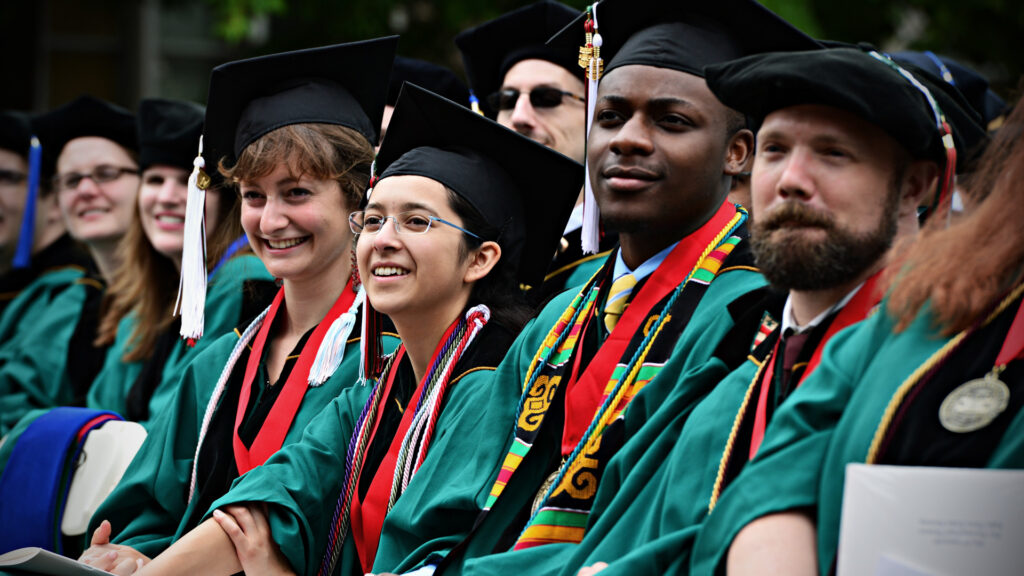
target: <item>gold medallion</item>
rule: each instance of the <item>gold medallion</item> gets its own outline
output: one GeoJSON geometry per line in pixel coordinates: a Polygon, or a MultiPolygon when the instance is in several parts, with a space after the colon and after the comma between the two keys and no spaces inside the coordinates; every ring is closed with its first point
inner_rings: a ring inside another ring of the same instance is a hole
{"type": "Polygon", "coordinates": [[[966,433],[976,431],[988,425],[1007,408],[1010,394],[1008,386],[998,378],[995,373],[990,373],[984,377],[972,380],[957,387],[943,401],[939,410],[939,419],[944,428],[955,433],[966,433]]]}
{"type": "Polygon", "coordinates": [[[539,509],[544,505],[545,497],[548,491],[554,483],[558,476],[559,470],[554,471],[545,480],[536,494],[531,507],[531,517],[535,515],[539,509]]]}

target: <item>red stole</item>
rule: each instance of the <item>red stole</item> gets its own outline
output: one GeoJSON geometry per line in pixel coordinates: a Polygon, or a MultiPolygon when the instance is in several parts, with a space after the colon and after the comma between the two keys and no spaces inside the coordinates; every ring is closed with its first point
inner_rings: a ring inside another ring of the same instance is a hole
{"type": "MultiPolygon", "coordinates": [[[[858,291],[840,311],[833,320],[822,339],[818,344],[795,388],[800,386],[803,382],[817,367],[820,363],[823,351],[829,340],[841,330],[864,319],[870,311],[880,300],[882,295],[876,293],[876,283],[882,272],[880,270],[867,279],[858,291]]],[[[774,376],[774,368],[778,354],[779,344],[783,338],[780,337],[768,359],[761,382],[750,445],[749,458],[753,459],[763,439],[767,423],[767,412],[768,396],[774,376]]]]}
{"type": "Polygon", "coordinates": [[[233,451],[239,476],[264,462],[281,447],[307,390],[309,372],[321,343],[334,320],[351,308],[355,298],[350,279],[327,314],[317,326],[305,344],[266,420],[248,449],[241,440],[238,431],[244,418],[266,341],[280,307],[284,300],[284,288],[279,290],[254,341],[247,363],[243,383],[237,408],[233,433],[233,451]]]}
{"type": "MultiPolygon", "coordinates": [[[[432,375],[428,371],[419,383],[404,410],[399,427],[391,441],[387,452],[376,470],[362,470],[359,478],[355,479],[355,492],[352,499],[350,511],[351,532],[364,573],[369,573],[375,559],[384,520],[387,515],[399,452],[416,412],[417,404],[432,375]],[[359,498],[359,484],[363,473],[372,473],[373,477],[364,498],[359,498]]],[[[378,410],[366,451],[373,445],[388,402],[399,367],[405,353],[405,348],[403,344],[399,348],[389,371],[381,398],[382,405],[378,410]]],[[[439,340],[428,367],[432,367],[443,347],[460,322],[456,319],[439,340]]]]}
{"type": "MultiPolygon", "coordinates": [[[[590,425],[603,401],[606,388],[616,365],[620,362],[634,336],[647,320],[653,308],[664,299],[691,274],[707,247],[736,214],[735,205],[725,201],[711,219],[687,237],[683,238],[650,276],[626,308],[614,329],[601,346],[580,377],[576,378],[577,370],[575,366],[565,391],[565,416],[562,440],[562,455],[568,455],[573,451],[590,425]]],[[[575,362],[579,363],[584,339],[581,335],[575,362]]]]}

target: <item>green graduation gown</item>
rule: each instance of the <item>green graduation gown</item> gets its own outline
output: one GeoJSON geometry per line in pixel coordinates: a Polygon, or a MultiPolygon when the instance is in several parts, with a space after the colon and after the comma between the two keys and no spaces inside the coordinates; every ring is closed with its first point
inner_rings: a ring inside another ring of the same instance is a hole
{"type": "MultiPolygon", "coordinates": [[[[131,546],[150,557],[155,556],[196,525],[211,502],[226,492],[229,483],[236,475],[230,435],[249,351],[247,346],[236,363],[227,387],[218,404],[200,452],[199,475],[194,496],[189,499],[194,459],[205,412],[217,382],[239,338],[238,332],[218,338],[186,367],[174,391],[174,397],[150,425],[148,437],[118,485],[93,516],[87,534],[91,534],[103,519],[110,519],[113,529],[113,542],[131,546]]],[[[284,440],[286,446],[299,439],[305,427],[326,405],[357,380],[359,361],[359,341],[357,337],[348,341],[341,365],[323,385],[308,388],[284,440]]],[[[242,426],[255,433],[263,422],[254,407],[259,403],[253,398],[242,426]]]]}
{"type": "Polygon", "coordinates": [[[74,270],[66,269],[45,275],[24,291],[8,310],[8,315],[20,312],[22,317],[11,338],[0,347],[0,434],[6,434],[29,410],[64,405],[82,405],[89,387],[102,365],[104,349],[97,349],[93,344],[97,327],[100,305],[105,287],[101,280],[74,270]],[[24,308],[20,306],[23,298],[29,298],[34,294],[39,296],[24,308]]]}
{"type": "MultiPolygon", "coordinates": [[[[386,519],[374,571],[407,571],[426,562],[436,563],[462,541],[458,553],[446,559],[453,572],[500,572],[514,566],[521,570],[524,564],[501,565],[501,558],[520,554],[546,556],[564,546],[556,543],[506,554],[493,554],[506,549],[505,543],[516,536],[543,481],[550,471],[549,464],[559,451],[561,421],[551,427],[560,429],[538,440],[486,517],[467,540],[467,534],[484,505],[513,437],[516,411],[528,367],[546,335],[575,295],[571,291],[553,299],[529,327],[524,330],[498,369],[490,390],[491,398],[485,409],[487,419],[506,423],[501,433],[490,437],[475,433],[474,422],[456,423],[450,447],[425,461],[416,479],[386,519]]],[[[729,370],[710,360],[719,342],[734,323],[726,307],[742,295],[763,285],[761,276],[747,266],[733,266],[728,258],[697,304],[670,357],[672,369],[657,374],[631,401],[624,416],[623,433],[627,442],[649,416],[653,414],[676,385],[680,374],[698,374],[704,370],[714,371],[718,377],[694,378],[694,382],[716,382],[729,370]]],[[[695,385],[682,398],[686,410],[709,390],[695,385]]]]}
{"type": "Polygon", "coordinates": [[[91,259],[87,252],[66,233],[33,256],[29,268],[13,269],[0,276],[0,328],[0,343],[5,342],[10,334],[8,324],[22,319],[37,297],[50,293],[45,290],[40,290],[44,285],[32,285],[41,277],[60,271],[70,269],[74,274],[49,278],[50,283],[62,284],[59,278],[78,277],[86,270],[93,267],[91,259]],[[21,299],[16,307],[19,311],[12,314],[6,321],[2,317],[28,286],[33,286],[32,295],[21,299]]]}
{"type": "Polygon", "coordinates": [[[91,408],[114,411],[130,419],[136,419],[145,426],[173,399],[173,384],[177,383],[185,366],[204,349],[247,319],[255,316],[270,302],[263,287],[272,287],[273,279],[258,258],[250,254],[243,254],[230,259],[216,271],[209,283],[206,304],[204,335],[192,348],[178,335],[179,323],[173,323],[168,334],[162,335],[153,359],[126,363],[121,360],[136,322],[134,315],[126,316],[119,324],[115,342],[108,350],[103,368],[90,388],[86,403],[91,408]],[[134,386],[151,386],[147,414],[130,414],[129,397],[134,386]],[[156,379],[157,383],[139,382],[147,365],[151,360],[163,364],[153,366],[155,373],[148,373],[143,377],[156,379]]]}
{"type": "MultiPolygon", "coordinates": [[[[758,454],[724,493],[696,538],[690,567],[693,574],[724,573],[726,553],[737,533],[748,523],[767,514],[796,509],[814,510],[817,518],[819,572],[826,575],[832,570],[836,555],[845,465],[865,461],[884,412],[902,383],[950,340],[935,333],[932,317],[926,308],[906,330],[896,335],[892,319],[883,312],[836,335],[826,348],[820,366],[775,414],[758,454]]],[[[1024,467],[1024,410],[1020,410],[1024,388],[1024,365],[1012,361],[1001,379],[1011,387],[1010,405],[994,422],[975,432],[956,435],[941,428],[937,407],[950,391],[970,379],[980,377],[990,370],[1017,307],[1015,303],[995,320],[968,337],[935,374],[922,382],[900,425],[893,427],[879,464],[1016,468],[1024,467]]]]}
{"type": "MultiPolygon", "coordinates": [[[[316,574],[324,557],[330,525],[344,480],[347,450],[353,431],[371,391],[372,386],[354,386],[344,391],[310,424],[301,440],[278,452],[261,467],[253,470],[239,479],[225,496],[214,503],[210,510],[226,505],[251,501],[268,503],[269,520],[274,539],[298,574],[316,574]]],[[[491,322],[481,332],[459,362],[452,378],[428,453],[451,449],[451,423],[469,420],[474,422],[474,435],[481,440],[506,433],[505,423],[486,418],[483,412],[490,391],[493,372],[516,334],[491,322]]],[[[335,574],[363,575],[351,528],[343,544],[335,574]]],[[[394,413],[384,416],[384,421],[401,416],[403,411],[393,394],[383,409],[394,413]]],[[[397,377],[408,381],[406,388],[415,388],[417,384],[406,358],[397,377]]],[[[373,446],[386,451],[394,436],[393,428],[390,434],[375,436],[373,446]]],[[[364,467],[360,484],[360,499],[365,491],[367,475],[374,471],[364,467]]],[[[451,478],[451,483],[459,483],[460,478],[451,478]]]]}

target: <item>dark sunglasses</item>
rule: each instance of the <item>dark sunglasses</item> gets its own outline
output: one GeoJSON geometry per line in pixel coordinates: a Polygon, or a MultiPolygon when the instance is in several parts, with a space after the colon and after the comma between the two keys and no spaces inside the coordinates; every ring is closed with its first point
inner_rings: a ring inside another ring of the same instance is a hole
{"type": "MultiPolygon", "coordinates": [[[[581,102],[586,102],[584,97],[552,87],[537,87],[529,92],[529,98],[531,105],[535,108],[552,108],[561,105],[564,96],[581,102]]],[[[513,110],[521,94],[519,90],[510,88],[501,90],[491,94],[487,98],[487,103],[494,111],[513,110]]]]}

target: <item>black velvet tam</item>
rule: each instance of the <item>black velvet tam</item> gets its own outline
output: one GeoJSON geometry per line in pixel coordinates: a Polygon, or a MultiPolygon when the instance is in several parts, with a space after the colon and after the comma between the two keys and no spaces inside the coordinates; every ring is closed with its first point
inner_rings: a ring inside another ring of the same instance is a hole
{"type": "Polygon", "coordinates": [[[439,65],[413,58],[398,56],[394,61],[390,79],[387,101],[387,105],[392,106],[396,104],[403,82],[408,82],[421,86],[452,101],[468,106],[468,90],[465,84],[449,69],[439,65]]]}
{"type": "Polygon", "coordinates": [[[32,127],[30,117],[26,114],[14,111],[1,111],[0,116],[0,149],[8,150],[27,158],[31,143],[32,127]]]}
{"type": "Polygon", "coordinates": [[[545,0],[510,12],[474,28],[463,31],[454,40],[461,52],[470,87],[478,98],[481,106],[489,116],[494,117],[498,111],[488,109],[485,101],[487,96],[501,89],[505,75],[511,67],[522,60],[531,59],[545,60],[562,67],[582,80],[585,71],[578,66],[578,54],[576,48],[566,51],[545,45],[548,38],[578,16],[580,12],[561,3],[545,0]]]}
{"type": "MultiPolygon", "coordinates": [[[[772,111],[797,105],[816,104],[831,106],[850,112],[879,127],[903,146],[913,157],[944,162],[945,152],[932,110],[922,92],[896,70],[860,49],[843,47],[811,52],[761,54],[706,68],[706,77],[709,87],[722,102],[754,119],[758,123],[772,111]]],[[[978,122],[979,118],[955,88],[917,69],[908,70],[931,92],[950,123],[961,161],[967,157],[967,153],[985,139],[985,133],[978,122]]]]}
{"type": "Polygon", "coordinates": [[[145,99],[140,104],[138,114],[139,163],[141,171],[153,165],[164,165],[191,170],[197,152],[204,119],[204,108],[197,104],[183,101],[163,99],[145,99]]]}
{"type": "Polygon", "coordinates": [[[43,149],[43,174],[49,176],[54,174],[58,157],[66,144],[71,140],[82,137],[95,136],[108,139],[131,151],[138,150],[135,116],[128,110],[92,96],[85,95],[37,118],[34,125],[43,149]]]}

